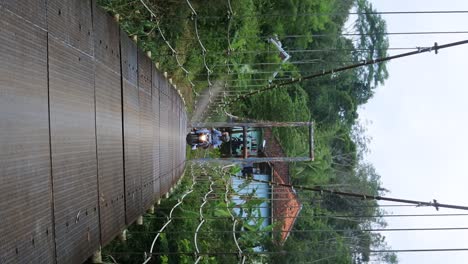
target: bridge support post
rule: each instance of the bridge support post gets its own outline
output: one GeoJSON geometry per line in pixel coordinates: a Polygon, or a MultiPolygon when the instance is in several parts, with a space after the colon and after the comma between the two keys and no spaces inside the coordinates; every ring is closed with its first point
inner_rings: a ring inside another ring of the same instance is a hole
{"type": "Polygon", "coordinates": [[[138,216],[137,221],[136,219],[136,224],[139,225],[143,225],[143,216],[138,216]]]}
{"type": "Polygon", "coordinates": [[[119,239],[122,243],[123,242],[127,241],[127,229],[124,229],[119,235],[119,239]]]}
{"type": "Polygon", "coordinates": [[[91,261],[93,264],[102,263],[102,257],[101,250],[101,246],[99,246],[98,250],[96,250],[93,254],[91,261]]]}
{"type": "Polygon", "coordinates": [[[155,213],[155,208],[153,204],[148,210],[148,213],[153,214],[155,213]]]}

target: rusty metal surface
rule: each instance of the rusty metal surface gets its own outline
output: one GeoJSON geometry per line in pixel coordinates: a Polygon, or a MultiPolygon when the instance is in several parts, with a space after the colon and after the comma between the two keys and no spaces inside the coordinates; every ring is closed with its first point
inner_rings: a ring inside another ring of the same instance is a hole
{"type": "Polygon", "coordinates": [[[95,74],[96,108],[96,121],[99,189],[100,222],[101,230],[101,238],[102,244],[107,244],[125,225],[125,217],[123,159],[122,118],[120,74],[114,72],[104,64],[97,62],[95,74]]]}
{"type": "Polygon", "coordinates": [[[143,52],[139,51],[138,54],[138,78],[139,94],[140,110],[139,114],[140,126],[140,162],[142,185],[142,205],[145,210],[149,208],[153,203],[153,126],[152,117],[153,113],[152,106],[152,62],[143,52]]]}
{"type": "Polygon", "coordinates": [[[159,163],[160,139],[160,93],[159,88],[161,79],[164,79],[162,75],[156,68],[157,67],[152,67],[152,88],[153,124],[153,196],[154,200],[158,200],[161,196],[160,189],[160,168],[159,163]]]}
{"type": "Polygon", "coordinates": [[[139,114],[140,110],[139,103],[138,78],[137,47],[122,31],[121,36],[121,52],[123,84],[123,118],[124,140],[124,156],[125,182],[126,224],[130,224],[135,221],[138,216],[142,213],[142,197],[141,180],[140,163],[139,114]]]}
{"type": "Polygon", "coordinates": [[[92,24],[91,1],[75,0],[47,0],[47,19],[49,34],[58,39],[82,51],[91,55],[93,54],[93,33],[92,24]]]}
{"type": "Polygon", "coordinates": [[[93,58],[53,38],[49,38],[49,86],[50,108],[50,124],[52,159],[52,172],[53,178],[55,227],[57,263],[82,263],[99,246],[99,226],[97,180],[97,172],[94,101],[94,71],[93,58]]]}
{"type": "MultiPolygon", "coordinates": [[[[54,253],[52,215],[50,197],[51,193],[50,180],[50,158],[48,116],[46,32],[14,15],[0,6],[0,263],[30,263],[32,259],[37,263],[53,263],[54,253]]],[[[41,17],[44,13],[42,9],[37,15],[41,17]]]]}

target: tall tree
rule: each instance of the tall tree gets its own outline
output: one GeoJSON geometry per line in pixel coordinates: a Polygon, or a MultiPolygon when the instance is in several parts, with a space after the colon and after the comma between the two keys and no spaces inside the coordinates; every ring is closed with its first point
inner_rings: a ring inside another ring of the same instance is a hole
{"type": "MultiPolygon", "coordinates": [[[[358,15],[355,25],[355,29],[360,35],[356,43],[356,48],[359,50],[364,50],[367,52],[359,52],[355,53],[358,61],[370,60],[387,56],[387,52],[389,45],[386,28],[386,23],[382,16],[375,13],[377,12],[367,0],[356,0],[356,8],[358,15]]],[[[382,84],[388,77],[388,72],[386,67],[386,63],[380,63],[367,66],[360,69],[359,73],[365,87],[370,90],[374,89],[377,85],[382,84]]]]}

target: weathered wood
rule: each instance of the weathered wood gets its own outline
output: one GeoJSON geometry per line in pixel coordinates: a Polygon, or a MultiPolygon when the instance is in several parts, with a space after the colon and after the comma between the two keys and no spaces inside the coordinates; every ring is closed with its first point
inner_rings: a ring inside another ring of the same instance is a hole
{"type": "Polygon", "coordinates": [[[96,1],[64,0],[28,0],[22,1],[0,0],[0,46],[4,50],[0,54],[0,220],[0,263],[82,263],[87,260],[102,263],[100,245],[104,246],[119,235],[125,240],[125,225],[131,224],[147,210],[153,211],[153,203],[161,198],[160,183],[164,180],[167,196],[180,178],[185,164],[185,138],[187,119],[183,98],[160,72],[153,72],[152,62],[144,55],[137,58],[137,47],[119,27],[116,21],[96,6],[96,1]],[[159,122],[160,111],[165,119],[159,122]],[[164,140],[159,140],[159,134],[164,135],[164,140]]]}

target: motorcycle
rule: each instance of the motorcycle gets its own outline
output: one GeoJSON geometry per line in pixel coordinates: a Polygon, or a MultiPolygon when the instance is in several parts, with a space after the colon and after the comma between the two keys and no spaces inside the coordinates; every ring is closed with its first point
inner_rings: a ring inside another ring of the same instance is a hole
{"type": "Polygon", "coordinates": [[[204,149],[206,149],[210,147],[212,141],[211,137],[211,133],[207,133],[194,128],[187,134],[186,139],[187,144],[191,146],[192,147],[197,146],[195,147],[200,147],[204,149]]]}

